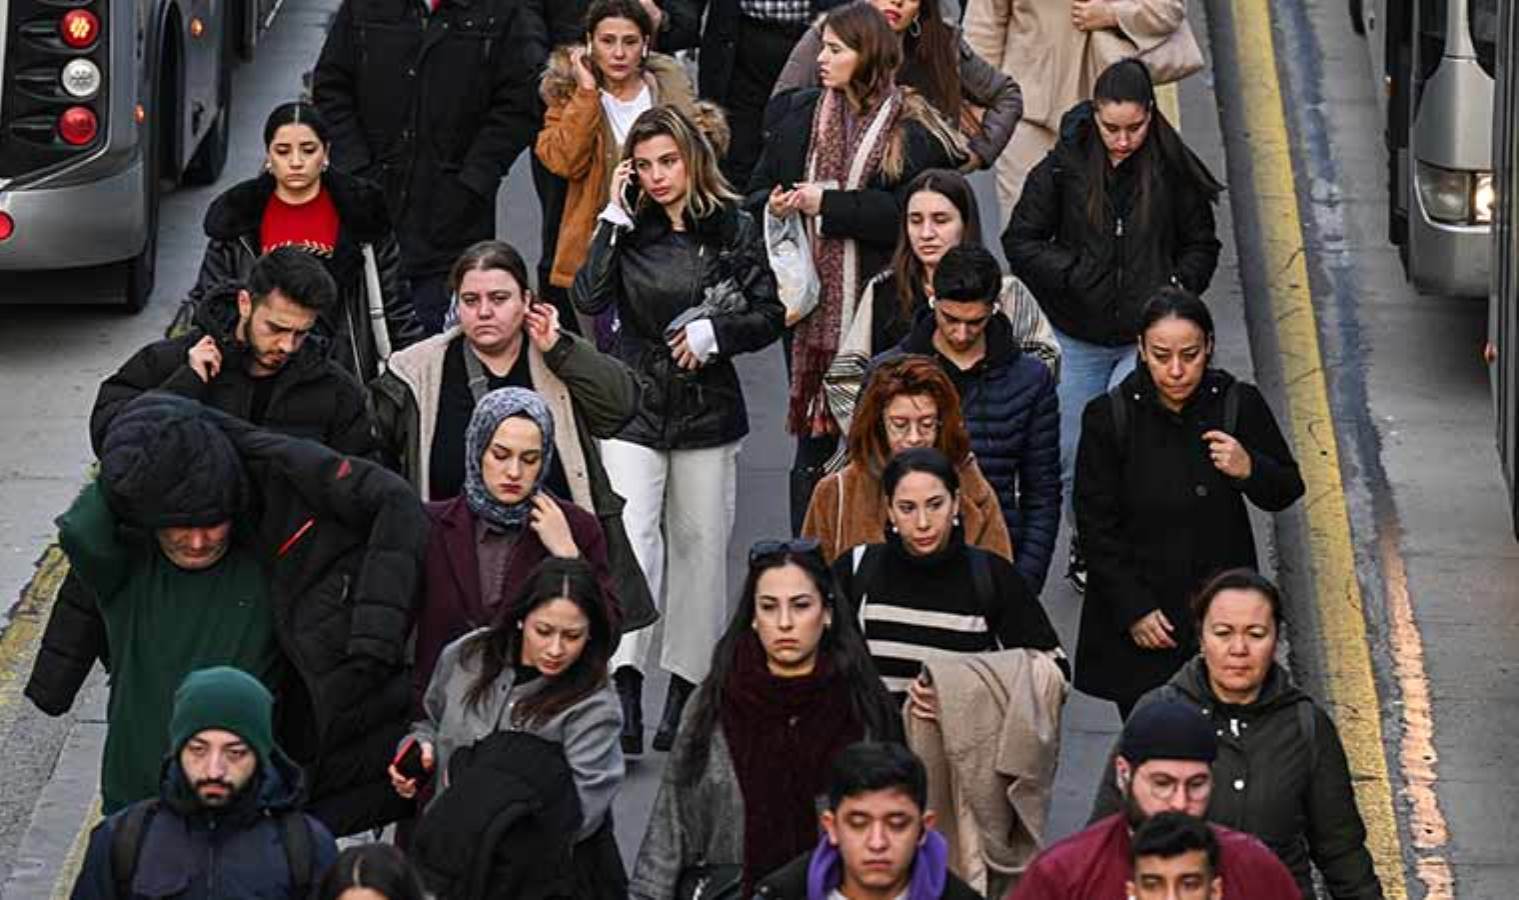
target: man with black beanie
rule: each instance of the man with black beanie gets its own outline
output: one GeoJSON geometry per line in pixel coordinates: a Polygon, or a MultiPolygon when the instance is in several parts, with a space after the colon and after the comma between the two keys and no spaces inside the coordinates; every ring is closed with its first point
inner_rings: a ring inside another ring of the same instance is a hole
{"type": "Polygon", "coordinates": [[[76,900],[172,895],[182,898],[302,898],[307,897],[315,880],[337,857],[335,841],[321,822],[299,811],[305,786],[302,772],[273,741],[273,697],[259,680],[234,667],[213,667],[189,673],[175,693],[159,792],[103,820],[92,833],[84,863],[71,896],[76,900]]]}
{"type": "MultiPolygon", "coordinates": [[[[1153,816],[1169,810],[1202,819],[1213,788],[1211,765],[1217,754],[1217,740],[1210,722],[1189,704],[1162,701],[1137,709],[1127,722],[1120,739],[1115,769],[1118,787],[1124,798],[1124,809],[1045,849],[1028,867],[1010,896],[1012,900],[1073,900],[1077,898],[1123,897],[1132,872],[1134,832],[1153,816]]],[[[1289,871],[1265,845],[1248,834],[1210,825],[1217,839],[1224,896],[1232,900],[1295,900],[1302,895],[1289,871]]]]}

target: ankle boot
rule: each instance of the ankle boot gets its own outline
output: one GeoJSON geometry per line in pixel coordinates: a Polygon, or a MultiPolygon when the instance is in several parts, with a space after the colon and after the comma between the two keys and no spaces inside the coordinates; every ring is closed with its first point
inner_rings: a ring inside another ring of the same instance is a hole
{"type": "Polygon", "coordinates": [[[685,705],[695,686],[678,675],[672,674],[660,724],[652,742],[653,750],[667,753],[673,746],[685,705]]]}
{"type": "Polygon", "coordinates": [[[622,707],[624,721],[620,737],[622,749],[625,755],[641,755],[643,751],[643,722],[641,704],[643,677],[639,671],[631,666],[622,666],[614,673],[613,678],[622,707]]]}

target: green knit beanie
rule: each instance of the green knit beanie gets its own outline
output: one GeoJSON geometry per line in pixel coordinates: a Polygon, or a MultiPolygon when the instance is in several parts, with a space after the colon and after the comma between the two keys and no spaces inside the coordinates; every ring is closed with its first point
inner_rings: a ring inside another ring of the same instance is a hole
{"type": "Polygon", "coordinates": [[[261,765],[268,765],[273,745],[272,712],[273,696],[256,678],[236,668],[221,666],[190,672],[176,692],[170,727],[170,746],[176,758],[190,739],[200,732],[213,729],[224,730],[238,735],[254,750],[261,765]]]}

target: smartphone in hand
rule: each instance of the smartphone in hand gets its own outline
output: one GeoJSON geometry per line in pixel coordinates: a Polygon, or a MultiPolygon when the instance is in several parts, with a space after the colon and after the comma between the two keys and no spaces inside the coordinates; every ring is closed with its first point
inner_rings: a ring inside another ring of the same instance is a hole
{"type": "Polygon", "coordinates": [[[423,764],[422,743],[414,737],[408,737],[402,744],[392,762],[393,767],[405,778],[415,780],[422,779],[427,775],[427,771],[423,764]]]}

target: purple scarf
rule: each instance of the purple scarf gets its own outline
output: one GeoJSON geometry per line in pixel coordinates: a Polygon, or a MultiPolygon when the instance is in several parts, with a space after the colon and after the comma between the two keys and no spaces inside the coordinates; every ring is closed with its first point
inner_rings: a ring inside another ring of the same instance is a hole
{"type": "MultiPolygon", "coordinates": [[[[946,839],[936,831],[929,829],[914,861],[906,895],[907,900],[938,900],[943,894],[948,880],[947,859],[948,852],[946,839]]],[[[814,851],[808,868],[807,887],[807,900],[827,900],[831,891],[841,886],[843,881],[842,858],[825,833],[814,851]]]]}

